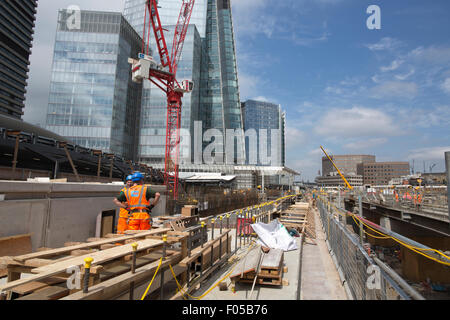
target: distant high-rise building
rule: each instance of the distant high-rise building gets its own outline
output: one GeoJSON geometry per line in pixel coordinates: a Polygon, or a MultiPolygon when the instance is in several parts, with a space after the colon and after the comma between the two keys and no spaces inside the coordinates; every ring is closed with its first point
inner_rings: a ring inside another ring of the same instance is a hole
{"type": "Polygon", "coordinates": [[[33,37],[37,4],[37,0],[4,0],[0,2],[0,114],[4,114],[21,119],[23,112],[29,67],[29,59],[31,52],[33,37]]]}
{"type": "MultiPolygon", "coordinates": [[[[177,75],[177,79],[192,79],[195,84],[195,91],[190,95],[185,95],[183,102],[182,127],[191,133],[191,149],[193,154],[194,134],[194,121],[202,121],[203,132],[209,129],[218,129],[225,136],[225,129],[243,129],[239,99],[239,94],[231,9],[229,1],[225,0],[197,0],[195,3],[188,35],[186,39],[177,75]],[[194,25],[197,31],[193,30],[194,25]]],[[[140,156],[142,161],[154,163],[164,163],[164,155],[166,120],[166,101],[158,88],[154,87],[149,84],[144,84],[142,112],[152,114],[153,124],[142,124],[141,133],[142,141],[150,142],[142,146],[140,156]]],[[[160,0],[158,4],[161,23],[169,32],[165,32],[169,53],[172,47],[173,30],[178,20],[179,12],[181,8],[181,1],[175,0],[160,0]]],[[[124,14],[139,34],[144,34],[145,0],[126,0],[124,14]]],[[[238,134],[235,143],[235,151],[243,155],[244,149],[243,136],[238,134]]],[[[158,59],[158,52],[153,44],[153,56],[158,59]]],[[[236,163],[236,159],[223,159],[230,164],[236,163]]],[[[223,155],[225,158],[225,140],[223,146],[223,155]]],[[[146,23],[146,31],[148,31],[148,21],[146,23]]],[[[221,152],[215,154],[220,156],[221,152]]],[[[191,161],[195,160],[193,155],[191,161]]]]}
{"type": "MultiPolygon", "coordinates": [[[[358,172],[358,164],[369,162],[375,162],[375,155],[334,155],[331,156],[334,163],[345,176],[350,175],[357,175],[357,174],[361,175],[363,174],[358,172]]],[[[334,167],[330,160],[325,156],[322,159],[322,176],[329,176],[338,171],[334,167]]]]}
{"type": "Polygon", "coordinates": [[[128,58],[137,56],[142,44],[141,38],[120,13],[106,12],[81,11],[80,28],[75,28],[67,22],[70,12],[66,10],[59,10],[57,29],[54,51],[46,128],[69,139],[79,145],[114,153],[127,159],[136,160],[139,135],[142,85],[132,82],[128,58]]]}
{"type": "Polygon", "coordinates": [[[358,165],[358,170],[363,176],[363,181],[365,185],[387,185],[391,179],[409,175],[410,169],[409,162],[366,162],[358,165]]]}
{"type": "Polygon", "coordinates": [[[253,147],[250,145],[251,141],[250,135],[246,136],[246,164],[260,165],[285,166],[285,114],[282,110],[280,105],[267,102],[252,100],[248,100],[242,104],[242,111],[244,122],[244,128],[247,134],[249,130],[254,129],[257,136],[257,144],[253,147]],[[267,156],[270,162],[268,163],[260,157],[267,156]],[[261,148],[267,148],[263,151],[261,148]]]}
{"type": "MultiPolygon", "coordinates": [[[[202,58],[202,66],[200,96],[200,107],[203,123],[206,129],[217,129],[225,134],[225,130],[230,129],[238,129],[240,130],[244,128],[241,109],[239,91],[235,45],[232,16],[231,4],[229,0],[208,0],[206,35],[204,43],[204,54],[202,58]]],[[[244,159],[245,143],[243,135],[237,135],[235,140],[234,157],[225,159],[226,164],[235,164],[240,159],[244,159]]],[[[227,148],[226,141],[224,141],[224,149],[227,148]]]]}

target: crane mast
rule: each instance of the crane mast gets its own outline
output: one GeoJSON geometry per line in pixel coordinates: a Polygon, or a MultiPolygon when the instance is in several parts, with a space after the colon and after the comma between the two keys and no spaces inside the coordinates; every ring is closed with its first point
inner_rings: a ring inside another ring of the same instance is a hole
{"type": "Polygon", "coordinates": [[[193,89],[193,85],[192,81],[186,80],[179,83],[176,78],[176,74],[189,24],[192,13],[195,0],[182,0],[182,5],[174,34],[171,54],[169,57],[169,51],[158,11],[157,0],[147,0],[145,10],[142,53],[139,56],[139,60],[129,59],[132,66],[133,81],[138,82],[148,79],[165,93],[167,97],[167,108],[164,177],[168,192],[169,199],[177,199],[179,188],[178,178],[179,166],[179,151],[181,119],[182,99],[184,93],[190,93],[193,89]],[[153,34],[160,59],[159,66],[154,59],[149,55],[150,29],[153,29],[153,34]],[[146,27],[147,19],[147,14],[149,17],[149,25],[146,27]]]}

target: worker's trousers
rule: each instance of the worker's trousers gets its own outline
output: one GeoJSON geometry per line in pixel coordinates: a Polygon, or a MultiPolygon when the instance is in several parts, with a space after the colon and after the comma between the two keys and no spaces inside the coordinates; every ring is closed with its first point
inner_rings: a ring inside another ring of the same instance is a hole
{"type": "Polygon", "coordinates": [[[128,231],[128,226],[127,222],[128,218],[126,217],[119,217],[117,227],[117,233],[119,234],[123,234],[127,229],[128,231]]]}
{"type": "Polygon", "coordinates": [[[133,213],[128,222],[128,230],[147,230],[151,229],[151,219],[150,215],[146,212],[136,212],[134,213],[133,213]]]}

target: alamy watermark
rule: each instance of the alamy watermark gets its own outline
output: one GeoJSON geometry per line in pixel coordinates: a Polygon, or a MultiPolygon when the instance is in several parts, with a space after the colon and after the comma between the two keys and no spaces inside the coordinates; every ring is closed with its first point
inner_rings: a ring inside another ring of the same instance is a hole
{"type": "Polygon", "coordinates": [[[371,5],[367,8],[366,13],[371,15],[367,18],[366,24],[368,29],[371,30],[377,29],[377,30],[381,29],[381,10],[379,6],[377,5],[371,5]]]}
{"type": "Polygon", "coordinates": [[[369,265],[367,269],[367,274],[371,275],[367,278],[366,284],[367,288],[371,290],[377,289],[377,290],[381,289],[381,274],[380,269],[378,266],[374,265],[369,265]]]}
{"type": "Polygon", "coordinates": [[[66,10],[68,16],[66,21],[66,25],[68,30],[80,30],[81,28],[81,11],[79,6],[75,5],[70,5],[66,10]]]}
{"type": "Polygon", "coordinates": [[[202,121],[194,121],[193,138],[190,130],[186,129],[175,130],[170,138],[171,141],[178,141],[179,157],[173,156],[174,160],[184,164],[203,164],[215,165],[232,164],[241,164],[277,166],[281,166],[282,162],[282,150],[284,142],[284,138],[280,129],[248,129],[245,131],[242,129],[230,129],[222,130],[214,128],[208,129],[204,131],[202,127],[202,121]]]}

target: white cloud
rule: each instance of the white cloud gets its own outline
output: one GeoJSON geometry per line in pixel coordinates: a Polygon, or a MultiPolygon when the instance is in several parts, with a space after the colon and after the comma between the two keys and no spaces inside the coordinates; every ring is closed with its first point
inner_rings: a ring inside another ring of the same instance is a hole
{"type": "Polygon", "coordinates": [[[394,60],[391,64],[390,66],[384,67],[382,66],[380,69],[382,72],[393,71],[397,69],[402,65],[404,61],[400,60],[394,60]]]}
{"type": "Polygon", "coordinates": [[[450,146],[446,146],[442,147],[438,146],[437,147],[433,147],[421,148],[412,150],[408,156],[408,160],[444,160],[445,158],[445,152],[446,152],[450,151],[450,146]]]}
{"type": "Polygon", "coordinates": [[[256,96],[258,97],[254,97],[250,99],[263,102],[267,102],[276,103],[272,101],[266,97],[262,96],[256,96]]]}
{"type": "Polygon", "coordinates": [[[404,98],[411,99],[415,98],[418,94],[418,87],[415,83],[411,82],[388,81],[372,88],[371,91],[371,97],[379,99],[390,98],[394,97],[395,98],[404,98]]]}
{"type": "Polygon", "coordinates": [[[450,78],[446,78],[444,82],[441,85],[442,90],[448,94],[450,94],[450,78]]]}
{"type": "Polygon", "coordinates": [[[381,39],[378,43],[372,44],[367,44],[365,45],[369,50],[374,51],[393,50],[402,46],[402,42],[396,39],[388,37],[386,37],[381,39]]]}
{"type": "Polygon", "coordinates": [[[425,63],[433,65],[438,65],[443,64],[450,63],[450,47],[435,46],[425,47],[420,46],[407,54],[407,58],[417,62],[425,63]]]}
{"type": "Polygon", "coordinates": [[[386,138],[371,138],[373,139],[368,139],[360,140],[348,143],[343,146],[344,148],[352,150],[356,150],[370,149],[376,146],[384,144],[389,140],[386,138]]]}
{"type": "Polygon", "coordinates": [[[343,93],[342,89],[338,87],[336,87],[328,86],[327,88],[326,86],[325,92],[328,93],[335,94],[339,95],[343,93]]]}
{"type": "Polygon", "coordinates": [[[244,101],[250,98],[255,96],[259,96],[259,91],[263,83],[263,80],[257,76],[251,75],[243,72],[239,72],[239,82],[240,96],[242,101],[244,101]]]}
{"type": "Polygon", "coordinates": [[[331,109],[318,123],[314,130],[318,135],[327,136],[338,138],[349,138],[357,136],[382,137],[391,136],[400,134],[400,130],[391,117],[379,110],[355,106],[350,109],[331,109]]]}
{"type": "Polygon", "coordinates": [[[305,145],[306,138],[306,134],[302,131],[298,129],[290,127],[286,127],[286,147],[289,148],[299,148],[305,145]]]}
{"type": "Polygon", "coordinates": [[[405,80],[411,76],[415,74],[415,70],[413,67],[409,72],[405,74],[401,74],[395,75],[395,78],[402,81],[405,80]]]}

